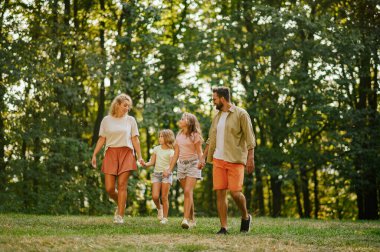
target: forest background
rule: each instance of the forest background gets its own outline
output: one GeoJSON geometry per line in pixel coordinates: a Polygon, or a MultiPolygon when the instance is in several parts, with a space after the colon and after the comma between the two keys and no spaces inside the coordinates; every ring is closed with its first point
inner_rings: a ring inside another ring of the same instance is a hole
{"type": "MultiPolygon", "coordinates": [[[[380,191],[380,131],[379,102],[380,4],[374,0],[271,1],[231,0],[146,0],[134,1],[98,0],[0,0],[0,212],[16,212],[40,214],[76,214],[99,215],[112,213],[113,207],[105,191],[101,172],[91,168],[90,161],[101,119],[107,114],[110,103],[117,94],[124,92],[132,97],[135,105],[130,114],[137,118],[144,160],[148,160],[153,147],[158,144],[158,130],[166,128],[178,131],[176,123],[184,111],[197,115],[206,139],[212,116],[215,112],[211,99],[211,87],[223,85],[231,88],[233,102],[247,110],[252,120],[257,141],[255,152],[256,168],[254,174],[246,176],[244,190],[249,210],[257,216],[283,216],[322,219],[379,219],[380,191]]],[[[141,168],[130,179],[127,213],[131,215],[150,215],[154,209],[151,198],[150,177],[152,170],[141,168]]],[[[216,201],[212,186],[212,170],[209,164],[203,171],[204,180],[198,183],[194,196],[197,216],[216,216],[216,201]]],[[[179,184],[174,182],[170,193],[171,215],[180,215],[183,198],[179,184]]],[[[237,209],[230,200],[230,213],[238,215],[237,209]]]]}

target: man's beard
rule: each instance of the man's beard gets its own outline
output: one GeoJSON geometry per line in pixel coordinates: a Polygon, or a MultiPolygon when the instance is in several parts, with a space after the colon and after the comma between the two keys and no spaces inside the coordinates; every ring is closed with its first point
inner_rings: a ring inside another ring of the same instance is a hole
{"type": "Polygon", "coordinates": [[[220,103],[215,105],[217,110],[221,110],[223,106],[223,105],[224,104],[220,103]]]}

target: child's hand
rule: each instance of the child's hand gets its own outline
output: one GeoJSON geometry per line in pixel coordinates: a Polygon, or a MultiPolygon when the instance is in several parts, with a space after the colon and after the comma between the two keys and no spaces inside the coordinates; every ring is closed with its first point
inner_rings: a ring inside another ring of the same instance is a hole
{"type": "Polygon", "coordinates": [[[169,176],[171,173],[169,169],[165,170],[164,169],[163,176],[165,178],[169,177],[169,176]]]}

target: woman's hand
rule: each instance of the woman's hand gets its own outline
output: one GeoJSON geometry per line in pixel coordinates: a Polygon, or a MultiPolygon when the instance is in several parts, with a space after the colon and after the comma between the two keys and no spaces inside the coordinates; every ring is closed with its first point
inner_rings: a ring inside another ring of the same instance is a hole
{"type": "Polygon", "coordinates": [[[96,157],[94,154],[92,157],[91,163],[93,168],[96,168],[97,162],[96,157]]]}
{"type": "Polygon", "coordinates": [[[101,149],[105,143],[106,142],[106,138],[102,136],[99,136],[99,138],[96,144],[92,157],[91,163],[93,168],[96,168],[97,164],[96,156],[97,154],[101,149]]]}

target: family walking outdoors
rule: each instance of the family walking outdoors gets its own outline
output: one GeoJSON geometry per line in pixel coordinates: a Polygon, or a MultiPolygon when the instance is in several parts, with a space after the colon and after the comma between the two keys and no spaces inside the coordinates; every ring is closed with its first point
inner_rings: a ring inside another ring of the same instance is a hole
{"type": "Polygon", "coordinates": [[[193,191],[197,181],[202,179],[202,170],[207,162],[213,164],[213,188],[216,192],[217,198],[217,208],[221,226],[217,234],[228,234],[227,215],[227,190],[229,190],[232,197],[241,212],[241,223],[240,232],[249,232],[252,218],[247,209],[245,196],[242,192],[245,168],[248,173],[252,173],[254,169],[254,158],[255,138],[250,117],[245,110],[232,104],[230,100],[230,90],[226,87],[217,87],[212,90],[213,102],[218,112],[213,118],[205,148],[202,152],[203,139],[201,129],[197,119],[192,113],[183,113],[182,117],[178,123],[179,131],[176,137],[171,129],[164,129],[159,132],[159,145],[153,149],[153,153],[148,163],[143,160],[140,147],[138,126],[134,117],[127,115],[132,106],[132,99],[127,94],[121,94],[116,97],[111,104],[109,114],[103,118],[100,126],[99,137],[92,156],[92,167],[97,168],[96,156],[105,144],[105,154],[101,168],[105,176],[105,187],[109,196],[117,205],[114,216],[114,223],[123,224],[126,205],[128,180],[132,171],[137,170],[135,155],[139,164],[145,167],[155,166],[152,176],[152,197],[156,206],[160,223],[164,224],[168,222],[169,203],[168,198],[169,190],[173,180],[172,172],[177,164],[177,178],[184,192],[184,217],[181,223],[182,228],[187,229],[196,226],[194,211],[193,191]]]}

